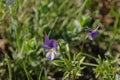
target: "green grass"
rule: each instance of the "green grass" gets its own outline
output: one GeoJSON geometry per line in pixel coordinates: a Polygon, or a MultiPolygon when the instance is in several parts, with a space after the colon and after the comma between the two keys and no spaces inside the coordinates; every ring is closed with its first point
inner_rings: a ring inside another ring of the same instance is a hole
{"type": "Polygon", "coordinates": [[[120,5],[119,7],[120,1],[118,0],[107,1],[101,0],[28,0],[30,1],[24,0],[15,0],[14,4],[7,5],[5,0],[0,0],[0,80],[49,80],[54,79],[58,80],[65,79],[73,80],[78,79],[84,80],[91,79],[96,80],[94,79],[101,80],[117,80],[115,76],[118,74],[120,79],[120,70],[119,66],[120,60],[120,21],[120,5]],[[54,39],[58,41],[59,46],[57,50],[60,54],[53,61],[49,60],[45,57],[46,51],[40,46],[44,44],[44,39],[45,35],[49,35],[50,39],[54,39]],[[99,35],[93,42],[87,38],[87,31],[86,33],[87,28],[95,29],[100,22],[104,26],[103,29],[99,29],[99,35]]]}

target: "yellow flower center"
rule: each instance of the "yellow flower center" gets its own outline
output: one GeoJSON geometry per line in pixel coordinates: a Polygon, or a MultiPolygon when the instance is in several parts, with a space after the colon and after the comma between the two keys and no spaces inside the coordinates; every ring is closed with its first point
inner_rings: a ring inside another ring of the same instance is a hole
{"type": "Polygon", "coordinates": [[[54,49],[50,49],[50,53],[54,53],[56,51],[54,49]]]}

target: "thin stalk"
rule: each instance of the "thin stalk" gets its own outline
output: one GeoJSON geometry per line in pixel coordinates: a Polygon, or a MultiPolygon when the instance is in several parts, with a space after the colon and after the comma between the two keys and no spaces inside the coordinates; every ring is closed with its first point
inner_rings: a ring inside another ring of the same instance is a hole
{"type": "MultiPolygon", "coordinates": [[[[63,57],[64,58],[65,58],[64,54],[61,52],[61,54],[63,57]]],[[[58,44],[60,48],[60,52],[61,50],[61,48],[60,44],[58,42],[58,44]]]]}
{"type": "Polygon", "coordinates": [[[55,27],[55,23],[57,22],[58,18],[59,17],[57,17],[52,25],[52,29],[51,29],[48,34],[50,37],[50,35],[52,31],[55,27]]]}
{"type": "Polygon", "coordinates": [[[47,71],[45,67],[44,69],[44,76],[45,74],[44,80],[48,80],[47,77],[47,71]]]}
{"type": "Polygon", "coordinates": [[[111,52],[111,48],[115,40],[115,36],[117,33],[117,27],[119,20],[119,16],[117,16],[114,24],[113,33],[111,40],[110,39],[110,44],[108,50],[109,51],[111,52]]]}
{"type": "Polygon", "coordinates": [[[87,38],[86,34],[83,39],[82,47],[81,48],[80,52],[84,51],[83,50],[84,45],[87,38]]]}
{"type": "Polygon", "coordinates": [[[87,0],[85,0],[82,6],[77,10],[76,11],[73,15],[74,15],[78,13],[79,13],[77,17],[77,19],[82,12],[85,7],[87,2],[89,1],[87,0]]]}
{"type": "Polygon", "coordinates": [[[42,66],[39,74],[38,79],[39,80],[41,80],[41,77],[43,70],[42,66]]]}
{"type": "Polygon", "coordinates": [[[23,61],[23,68],[27,77],[28,80],[34,80],[32,78],[27,71],[25,63],[23,61]]]}
{"type": "Polygon", "coordinates": [[[89,66],[98,67],[96,66],[98,65],[94,64],[84,62],[81,64],[88,66],[89,66]]]}
{"type": "Polygon", "coordinates": [[[59,10],[59,12],[63,9],[61,8],[65,8],[64,7],[69,0],[65,0],[64,3],[62,3],[58,10],[59,10]]]}
{"type": "Polygon", "coordinates": [[[81,55],[84,55],[95,60],[96,60],[98,59],[88,54],[84,53],[81,55]]]}
{"type": "Polygon", "coordinates": [[[9,74],[9,80],[12,80],[12,75],[11,64],[10,60],[9,60],[7,55],[6,54],[7,60],[5,61],[7,61],[9,74]]]}

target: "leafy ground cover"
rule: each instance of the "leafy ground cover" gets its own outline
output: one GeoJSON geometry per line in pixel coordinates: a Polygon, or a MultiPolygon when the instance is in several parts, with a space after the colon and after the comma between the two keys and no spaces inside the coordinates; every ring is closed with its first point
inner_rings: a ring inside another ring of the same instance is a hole
{"type": "Polygon", "coordinates": [[[120,0],[0,0],[0,80],[120,80],[120,0]]]}

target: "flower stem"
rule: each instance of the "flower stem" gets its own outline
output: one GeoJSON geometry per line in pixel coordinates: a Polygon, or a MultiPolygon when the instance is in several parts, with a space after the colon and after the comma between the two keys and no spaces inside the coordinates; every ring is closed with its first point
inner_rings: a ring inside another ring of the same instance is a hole
{"type": "Polygon", "coordinates": [[[87,66],[91,66],[96,67],[98,65],[94,64],[83,62],[82,64],[87,66]]]}
{"type": "Polygon", "coordinates": [[[11,67],[11,63],[7,55],[6,54],[7,60],[6,61],[8,65],[9,76],[9,80],[12,80],[12,74],[11,67]]]}
{"type": "Polygon", "coordinates": [[[28,80],[33,80],[29,73],[28,72],[26,68],[26,66],[24,62],[23,63],[23,68],[27,77],[28,80]]]}

